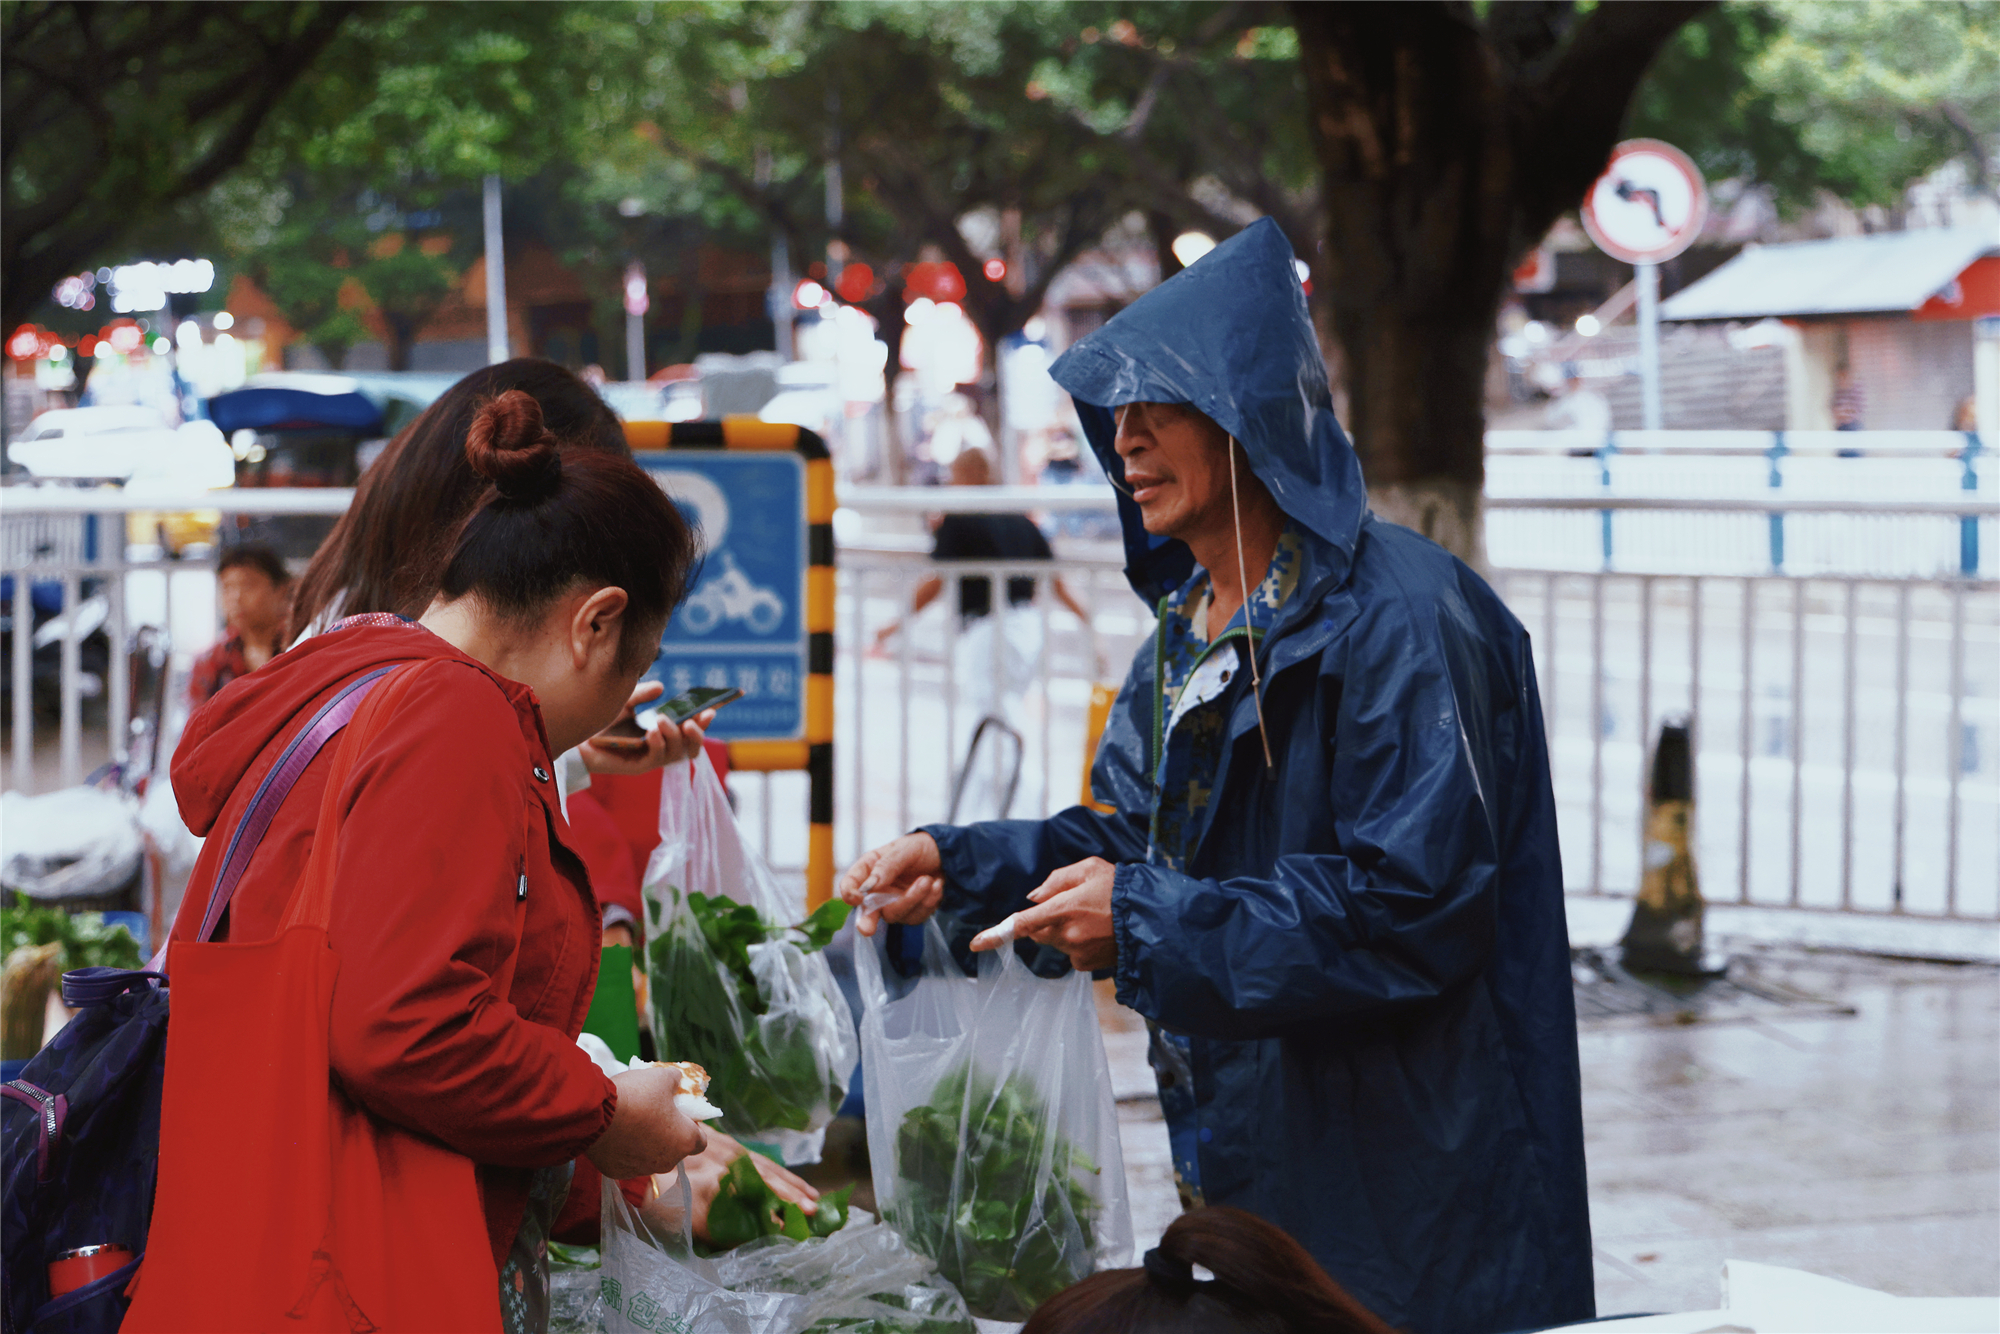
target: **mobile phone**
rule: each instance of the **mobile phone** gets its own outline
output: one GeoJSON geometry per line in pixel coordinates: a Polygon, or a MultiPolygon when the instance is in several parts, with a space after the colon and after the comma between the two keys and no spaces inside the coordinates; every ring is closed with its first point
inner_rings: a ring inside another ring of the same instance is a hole
{"type": "Polygon", "coordinates": [[[646,737],[663,717],[682,724],[705,710],[721,707],[743,696],[743,690],[734,688],[696,687],[679,695],[637,711],[635,716],[623,718],[592,738],[593,742],[612,749],[625,750],[643,749],[646,737]]]}

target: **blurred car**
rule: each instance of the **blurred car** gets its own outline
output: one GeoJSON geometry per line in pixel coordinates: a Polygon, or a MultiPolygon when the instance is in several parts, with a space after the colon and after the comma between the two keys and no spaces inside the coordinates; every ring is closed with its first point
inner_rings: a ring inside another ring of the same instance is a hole
{"type": "Polygon", "coordinates": [[[672,420],[663,415],[665,404],[662,386],[650,381],[612,381],[596,386],[599,393],[622,421],[651,421],[672,420]]]}
{"type": "Polygon", "coordinates": [[[38,415],[22,438],[9,445],[8,457],[39,481],[112,482],[179,493],[231,486],[234,481],[234,462],[224,438],[213,422],[195,421],[169,428],[155,410],[142,407],[92,407],[55,410],[38,415]]]}

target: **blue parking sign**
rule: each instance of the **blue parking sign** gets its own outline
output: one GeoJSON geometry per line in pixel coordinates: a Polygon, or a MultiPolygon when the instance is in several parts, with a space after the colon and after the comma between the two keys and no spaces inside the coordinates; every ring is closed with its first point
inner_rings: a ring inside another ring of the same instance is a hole
{"type": "Polygon", "coordinates": [[[703,557],[698,580],[662,636],[660,657],[646,678],[663,681],[668,697],[699,685],[741,688],[744,697],[718,712],[709,734],[720,739],[793,739],[804,735],[808,642],[805,607],[808,544],[805,462],[797,453],[675,449],[667,453],[640,455],[639,460],[701,532],[703,557]]]}

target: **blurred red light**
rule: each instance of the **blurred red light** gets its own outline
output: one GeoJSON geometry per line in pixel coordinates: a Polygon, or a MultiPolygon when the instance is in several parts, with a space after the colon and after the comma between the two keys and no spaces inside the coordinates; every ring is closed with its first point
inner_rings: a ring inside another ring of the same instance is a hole
{"type": "Polygon", "coordinates": [[[859,303],[867,299],[874,286],[874,274],[871,267],[865,263],[855,262],[846,265],[834,285],[835,290],[842,299],[850,303],[859,303]]]}
{"type": "Polygon", "coordinates": [[[984,276],[991,282],[1001,282],[1006,277],[1006,266],[1003,260],[996,257],[985,261],[983,268],[984,276]]]}
{"type": "Polygon", "coordinates": [[[912,300],[921,297],[940,303],[962,301],[966,292],[965,280],[959,270],[953,264],[938,262],[921,262],[910,267],[905,282],[905,300],[912,300]]]}

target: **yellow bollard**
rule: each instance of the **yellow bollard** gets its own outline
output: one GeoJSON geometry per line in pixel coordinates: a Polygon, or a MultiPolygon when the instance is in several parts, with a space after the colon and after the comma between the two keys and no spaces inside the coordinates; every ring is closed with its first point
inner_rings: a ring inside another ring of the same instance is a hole
{"type": "Polygon", "coordinates": [[[1702,974],[1704,905],[1689,837],[1693,805],[1690,730],[1686,723],[1667,723],[1662,726],[1650,775],[1642,880],[1631,921],[1621,943],[1623,964],[1630,969],[1691,974],[1702,974]]]}

